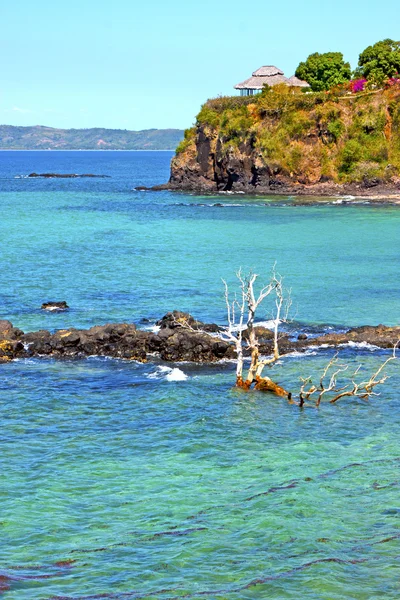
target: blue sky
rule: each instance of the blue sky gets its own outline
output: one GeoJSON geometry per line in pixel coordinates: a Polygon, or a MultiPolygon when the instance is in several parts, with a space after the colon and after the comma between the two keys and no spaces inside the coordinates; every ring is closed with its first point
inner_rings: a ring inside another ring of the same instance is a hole
{"type": "Polygon", "coordinates": [[[397,0],[387,0],[383,3],[367,3],[363,0],[336,0],[330,3],[316,0],[270,2],[266,0],[241,1],[235,0],[204,0],[198,3],[180,0],[106,0],[86,0],[63,2],[36,0],[2,0],[0,8],[1,37],[0,123],[18,125],[46,125],[65,128],[102,127],[129,129],[190,127],[201,104],[209,97],[234,93],[233,85],[249,76],[253,70],[264,64],[275,64],[289,76],[293,74],[299,62],[313,52],[342,51],[346,59],[356,66],[358,55],[365,47],[383,38],[399,39],[397,0]]]}

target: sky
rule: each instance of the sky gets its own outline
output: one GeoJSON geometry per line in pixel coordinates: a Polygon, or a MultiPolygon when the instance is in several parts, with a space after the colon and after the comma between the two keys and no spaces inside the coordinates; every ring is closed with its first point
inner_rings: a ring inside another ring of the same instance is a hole
{"type": "Polygon", "coordinates": [[[191,126],[202,103],[214,96],[236,94],[233,85],[249,77],[261,65],[275,65],[291,76],[300,62],[313,52],[341,51],[354,69],[360,52],[367,46],[385,38],[400,39],[397,21],[398,0],[385,0],[384,4],[364,0],[304,1],[290,0],[272,3],[268,0],[239,1],[235,0],[168,0],[71,0],[64,2],[37,0],[0,0],[0,20],[2,27],[0,39],[0,124],[21,125],[43,125],[62,128],[101,127],[136,130],[152,128],[186,128],[191,126]]]}

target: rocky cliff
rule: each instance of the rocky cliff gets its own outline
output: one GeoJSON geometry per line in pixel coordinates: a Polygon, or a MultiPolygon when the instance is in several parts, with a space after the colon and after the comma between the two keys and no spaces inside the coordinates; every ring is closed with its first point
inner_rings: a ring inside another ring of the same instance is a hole
{"type": "Polygon", "coordinates": [[[178,147],[171,165],[171,176],[167,188],[205,192],[227,191],[268,194],[272,193],[323,194],[354,193],[362,195],[385,193],[400,193],[400,87],[356,94],[343,90],[319,93],[305,93],[283,86],[276,86],[255,97],[229,97],[210,100],[202,108],[193,127],[185,131],[185,138],[178,147]]]}

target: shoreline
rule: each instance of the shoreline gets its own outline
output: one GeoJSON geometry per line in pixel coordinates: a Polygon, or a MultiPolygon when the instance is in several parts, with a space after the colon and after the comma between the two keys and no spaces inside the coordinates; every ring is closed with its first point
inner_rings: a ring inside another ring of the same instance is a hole
{"type": "Polygon", "coordinates": [[[181,193],[187,193],[217,197],[226,195],[238,197],[242,196],[257,197],[261,198],[271,196],[298,200],[298,205],[303,199],[303,204],[321,204],[320,198],[331,199],[339,205],[347,203],[352,204],[362,203],[389,204],[395,206],[400,206],[400,189],[393,186],[376,186],[376,188],[364,189],[359,186],[349,184],[342,186],[335,184],[327,186],[323,183],[319,186],[285,187],[285,189],[248,188],[241,190],[222,190],[212,189],[208,186],[196,186],[176,185],[167,183],[151,187],[139,186],[134,189],[140,191],[169,191],[181,193]]]}

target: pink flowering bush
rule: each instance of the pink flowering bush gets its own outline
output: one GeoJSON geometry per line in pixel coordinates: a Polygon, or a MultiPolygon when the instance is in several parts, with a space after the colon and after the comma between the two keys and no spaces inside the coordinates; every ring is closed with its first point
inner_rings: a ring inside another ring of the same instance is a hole
{"type": "Polygon", "coordinates": [[[400,77],[398,73],[397,72],[394,76],[387,80],[385,87],[388,88],[394,87],[394,86],[398,87],[400,84],[400,77]]]}
{"type": "Polygon", "coordinates": [[[365,79],[356,79],[358,80],[354,80],[350,81],[350,90],[354,93],[356,93],[364,91],[367,80],[365,79]]]}

